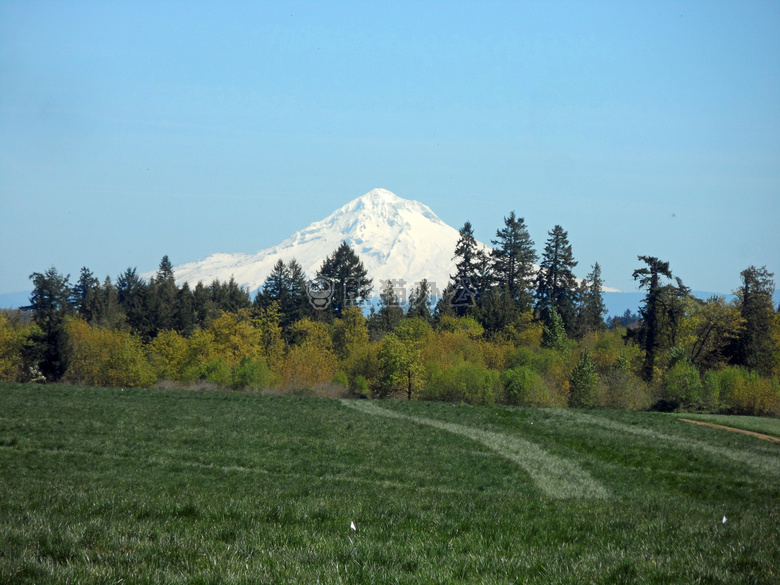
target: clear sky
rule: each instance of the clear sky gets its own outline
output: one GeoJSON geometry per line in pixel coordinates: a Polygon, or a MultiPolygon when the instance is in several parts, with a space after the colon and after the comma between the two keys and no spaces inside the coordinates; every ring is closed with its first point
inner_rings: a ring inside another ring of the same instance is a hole
{"type": "Polygon", "coordinates": [[[456,229],[470,219],[480,240],[488,242],[511,210],[524,217],[539,251],[556,223],[567,229],[581,277],[598,260],[607,284],[631,292],[638,254],[660,256],[694,290],[729,292],[738,286],[741,269],[763,265],[780,277],[780,1],[656,2],[456,2],[376,2],[20,1],[0,0],[0,293],[30,290],[29,274],[52,266],[76,279],[81,265],[113,278],[130,266],[153,271],[166,253],[176,265],[219,252],[255,252],[270,246],[377,186],[426,204],[456,229]]]}

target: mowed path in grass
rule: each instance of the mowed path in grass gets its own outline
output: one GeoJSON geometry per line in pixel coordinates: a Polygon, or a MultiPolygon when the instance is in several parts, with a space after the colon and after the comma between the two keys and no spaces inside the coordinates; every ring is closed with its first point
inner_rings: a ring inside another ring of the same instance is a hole
{"type": "Polygon", "coordinates": [[[482,444],[501,456],[519,465],[545,494],[554,498],[569,498],[606,499],[609,494],[608,490],[574,462],[547,452],[534,443],[520,438],[467,426],[428,418],[406,415],[383,408],[373,402],[365,401],[341,400],[345,405],[370,415],[406,420],[418,424],[430,426],[451,433],[467,437],[482,444]]]}

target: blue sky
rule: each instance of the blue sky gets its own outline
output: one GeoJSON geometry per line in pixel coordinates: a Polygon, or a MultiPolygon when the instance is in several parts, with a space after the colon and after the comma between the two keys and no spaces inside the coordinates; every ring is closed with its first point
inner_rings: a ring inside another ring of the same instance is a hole
{"type": "Polygon", "coordinates": [[[424,202],[456,229],[470,219],[480,240],[489,241],[510,210],[524,217],[539,251],[556,223],[566,229],[583,277],[598,260],[607,284],[631,292],[638,254],[658,256],[692,289],[727,293],[738,286],[741,269],[763,265],[780,277],[780,2],[420,2],[147,2],[0,1],[0,294],[30,289],[29,274],[53,266],[75,279],[82,265],[111,278],[133,265],[142,272],[155,269],[164,253],[177,265],[216,252],[254,252],[268,247],[375,187],[424,202]]]}

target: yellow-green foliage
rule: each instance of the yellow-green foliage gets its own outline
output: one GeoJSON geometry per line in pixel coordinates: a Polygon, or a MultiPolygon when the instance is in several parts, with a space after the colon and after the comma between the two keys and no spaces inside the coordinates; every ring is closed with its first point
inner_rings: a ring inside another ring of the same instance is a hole
{"type": "Polygon", "coordinates": [[[440,332],[462,332],[472,339],[477,339],[483,337],[484,329],[480,323],[471,317],[463,317],[459,318],[445,315],[441,319],[438,324],[437,330],[440,332]]]}
{"type": "Polygon", "coordinates": [[[69,366],[64,378],[71,381],[98,386],[117,386],[140,387],[150,386],[156,382],[155,374],[147,358],[139,338],[124,331],[111,330],[90,326],[82,318],[71,318],[66,324],[69,366]]]}
{"type": "Polygon", "coordinates": [[[252,359],[263,355],[262,333],[252,318],[249,309],[241,309],[235,313],[223,312],[221,316],[212,322],[208,330],[213,334],[212,340],[214,357],[223,359],[229,367],[236,365],[245,357],[252,359]]]}
{"type": "Polygon", "coordinates": [[[294,340],[283,360],[281,370],[282,385],[289,388],[310,388],[317,384],[330,382],[338,369],[338,362],[329,333],[328,328],[325,324],[306,319],[302,319],[291,326],[291,338],[294,340]]]}
{"type": "Polygon", "coordinates": [[[516,347],[529,346],[537,346],[541,344],[543,330],[543,326],[540,322],[535,321],[532,312],[520,313],[513,322],[502,331],[502,336],[516,347]]]}
{"type": "Polygon", "coordinates": [[[189,341],[178,333],[170,330],[159,332],[157,337],[151,342],[148,348],[149,358],[158,379],[162,380],[181,381],[186,378],[185,374],[189,345],[189,341]]]}
{"type": "Polygon", "coordinates": [[[501,371],[505,369],[507,364],[515,350],[514,344],[498,341],[491,342],[486,340],[480,340],[477,342],[481,356],[481,361],[485,364],[487,368],[501,371]]]}
{"type": "Polygon", "coordinates": [[[741,367],[730,366],[716,372],[711,370],[705,377],[705,385],[707,394],[715,397],[720,403],[723,409],[734,414],[755,415],[780,415],[780,385],[767,378],[762,378],[756,373],[741,367]]]}
{"type": "Polygon", "coordinates": [[[421,391],[424,386],[423,369],[420,349],[412,341],[399,339],[395,334],[391,333],[383,337],[378,355],[380,378],[374,393],[380,397],[399,395],[405,396],[409,399],[416,397],[421,391]]]}
{"type": "Polygon", "coordinates": [[[422,350],[423,363],[436,362],[444,366],[462,362],[482,364],[482,353],[479,342],[472,337],[466,330],[444,331],[439,330],[431,335],[422,350]]]}
{"type": "Polygon", "coordinates": [[[22,379],[23,375],[23,367],[22,350],[32,334],[38,328],[32,324],[25,326],[13,326],[5,312],[0,312],[0,380],[5,381],[18,381],[22,379]]]}
{"type": "Polygon", "coordinates": [[[501,377],[504,388],[504,400],[507,404],[530,407],[545,407],[550,406],[552,402],[549,389],[542,379],[540,375],[529,366],[521,365],[511,369],[504,370],[501,377]]]}
{"type": "Polygon", "coordinates": [[[640,366],[642,357],[640,348],[633,344],[627,345],[624,340],[624,330],[590,333],[580,344],[591,349],[591,356],[595,363],[598,372],[602,373],[616,367],[624,367],[621,363],[630,366],[635,362],[640,366]]]}
{"type": "Polygon", "coordinates": [[[346,360],[351,356],[353,352],[359,352],[369,341],[369,332],[366,320],[360,309],[352,307],[343,311],[341,318],[334,321],[331,327],[331,337],[334,350],[340,360],[346,360]]]}
{"type": "Polygon", "coordinates": [[[281,318],[281,313],[277,302],[273,302],[270,307],[263,309],[257,317],[252,321],[255,326],[259,330],[261,354],[265,362],[272,366],[276,366],[280,364],[285,352],[285,345],[282,335],[282,330],[280,322],[281,318]]]}
{"type": "Polygon", "coordinates": [[[622,410],[643,410],[649,408],[653,401],[649,387],[645,382],[632,374],[627,368],[616,367],[603,373],[599,377],[599,385],[596,403],[599,407],[622,410]]]}
{"type": "Polygon", "coordinates": [[[487,369],[480,365],[473,363],[462,362],[443,369],[439,364],[435,363],[428,364],[426,371],[426,384],[419,397],[424,400],[461,401],[473,404],[493,404],[503,391],[499,372],[487,369]]]}
{"type": "Polygon", "coordinates": [[[686,309],[678,327],[676,339],[676,344],[684,349],[686,354],[693,364],[699,366],[709,366],[716,365],[722,361],[722,353],[729,343],[738,337],[745,322],[741,315],[739,310],[735,305],[726,303],[725,299],[719,297],[703,301],[688,296],[685,302],[686,309]]]}

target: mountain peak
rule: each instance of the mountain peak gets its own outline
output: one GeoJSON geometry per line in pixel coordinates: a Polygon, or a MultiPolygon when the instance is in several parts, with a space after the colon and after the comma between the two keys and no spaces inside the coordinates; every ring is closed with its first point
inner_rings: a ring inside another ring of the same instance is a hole
{"type": "Polygon", "coordinates": [[[351,201],[320,221],[315,222],[273,247],[254,254],[214,254],[200,261],[177,266],[174,270],[177,282],[210,282],[216,278],[227,281],[232,275],[238,283],[254,290],[260,287],[278,260],[289,261],[295,257],[307,275],[313,277],[327,255],[337,248],[342,241],[346,241],[360,257],[374,281],[376,292],[381,288],[381,281],[392,279],[406,283],[410,287],[424,278],[441,289],[446,285],[454,265],[452,258],[459,235],[457,230],[446,224],[426,205],[417,201],[404,199],[385,189],[376,188],[351,201]]]}
{"type": "Polygon", "coordinates": [[[381,202],[396,203],[404,200],[392,192],[388,190],[380,188],[375,188],[357,199],[359,200],[377,202],[381,202]]]}

